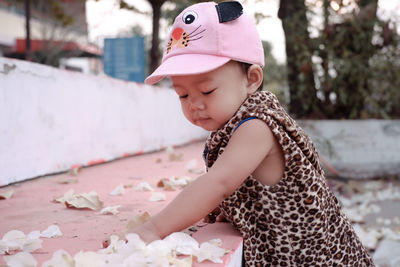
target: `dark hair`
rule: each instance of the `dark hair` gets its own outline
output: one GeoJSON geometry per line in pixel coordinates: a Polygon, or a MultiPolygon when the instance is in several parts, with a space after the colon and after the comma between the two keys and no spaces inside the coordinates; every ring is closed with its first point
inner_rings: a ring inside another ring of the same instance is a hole
{"type": "MultiPolygon", "coordinates": [[[[247,74],[249,69],[253,64],[246,63],[242,62],[238,62],[242,68],[245,74],[247,74]]],[[[258,89],[256,90],[258,91],[262,91],[263,87],[264,79],[263,77],[263,80],[258,89]]]]}

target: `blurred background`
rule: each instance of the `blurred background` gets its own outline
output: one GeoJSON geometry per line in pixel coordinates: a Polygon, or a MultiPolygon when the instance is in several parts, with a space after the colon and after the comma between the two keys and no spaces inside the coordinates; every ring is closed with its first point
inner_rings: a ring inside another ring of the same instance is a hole
{"type": "MultiPolygon", "coordinates": [[[[265,89],[274,92],[294,117],[309,119],[359,119],[370,118],[387,119],[400,117],[400,63],[399,32],[400,2],[388,0],[243,0],[243,4],[246,12],[254,17],[264,45],[266,61],[265,74],[265,89]]],[[[107,75],[120,79],[141,82],[160,62],[165,40],[175,17],[188,5],[202,1],[160,0],[0,0],[0,56],[28,60],[65,69],[98,75],[107,75]]]]}
{"type": "MultiPolygon", "coordinates": [[[[0,148],[0,184],[0,189],[7,185],[18,190],[19,182],[38,177],[74,170],[149,152],[161,151],[167,147],[179,146],[205,139],[209,133],[189,124],[181,113],[179,101],[166,78],[159,86],[143,86],[144,78],[160,64],[165,41],[169,36],[174,19],[186,6],[203,1],[179,0],[0,0],[0,148]]],[[[318,151],[330,186],[337,196],[365,246],[373,252],[377,266],[400,266],[400,105],[400,0],[241,0],[245,12],[254,17],[265,49],[264,89],[275,93],[283,105],[312,139],[318,151]]],[[[193,146],[200,155],[204,145],[199,143],[193,146]]],[[[21,217],[10,215],[6,219],[21,217]]],[[[31,197],[22,193],[19,197],[31,197]]],[[[99,187],[104,181],[94,184],[99,187]]]]}

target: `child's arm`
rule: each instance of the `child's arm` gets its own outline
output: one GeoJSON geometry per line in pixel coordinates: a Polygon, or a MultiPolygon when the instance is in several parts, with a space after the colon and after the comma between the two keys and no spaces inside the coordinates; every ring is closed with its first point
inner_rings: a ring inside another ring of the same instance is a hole
{"type": "Polygon", "coordinates": [[[274,141],[272,132],[264,122],[255,119],[246,122],[238,128],[231,138],[223,153],[209,170],[208,172],[198,178],[181,192],[170,204],[159,213],[144,224],[135,229],[134,232],[138,233],[144,241],[149,242],[159,238],[163,238],[173,232],[179,231],[188,227],[199,221],[209,213],[227,197],[231,195],[257,167],[268,154],[272,147],[274,141]]]}

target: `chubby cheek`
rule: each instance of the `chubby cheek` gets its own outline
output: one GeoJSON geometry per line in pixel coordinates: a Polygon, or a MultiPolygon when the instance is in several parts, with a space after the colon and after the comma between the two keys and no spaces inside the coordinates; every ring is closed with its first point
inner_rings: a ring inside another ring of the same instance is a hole
{"type": "Polygon", "coordinates": [[[214,119],[219,122],[219,123],[224,124],[234,115],[234,111],[236,111],[232,108],[232,104],[224,102],[220,102],[216,105],[213,105],[212,115],[213,113],[214,115],[214,119]]]}
{"type": "Polygon", "coordinates": [[[186,119],[190,121],[191,123],[195,123],[194,122],[191,116],[191,111],[190,113],[189,108],[186,104],[182,103],[181,104],[181,108],[184,115],[186,119]]]}

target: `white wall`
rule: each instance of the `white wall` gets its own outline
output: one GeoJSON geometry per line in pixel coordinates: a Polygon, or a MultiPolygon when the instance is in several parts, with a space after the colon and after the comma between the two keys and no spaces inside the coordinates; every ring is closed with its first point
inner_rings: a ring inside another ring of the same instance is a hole
{"type": "Polygon", "coordinates": [[[183,117],[178,99],[172,89],[155,87],[112,79],[107,77],[93,76],[61,70],[42,65],[0,57],[0,186],[38,176],[68,170],[75,164],[90,165],[94,161],[107,161],[133,154],[157,150],[170,145],[180,145],[196,139],[205,139],[208,133],[192,125],[183,117]]]}
{"type": "Polygon", "coordinates": [[[341,176],[360,179],[377,177],[391,175],[396,175],[400,176],[400,120],[304,120],[298,122],[312,139],[320,154],[338,171],[341,176]]]}

